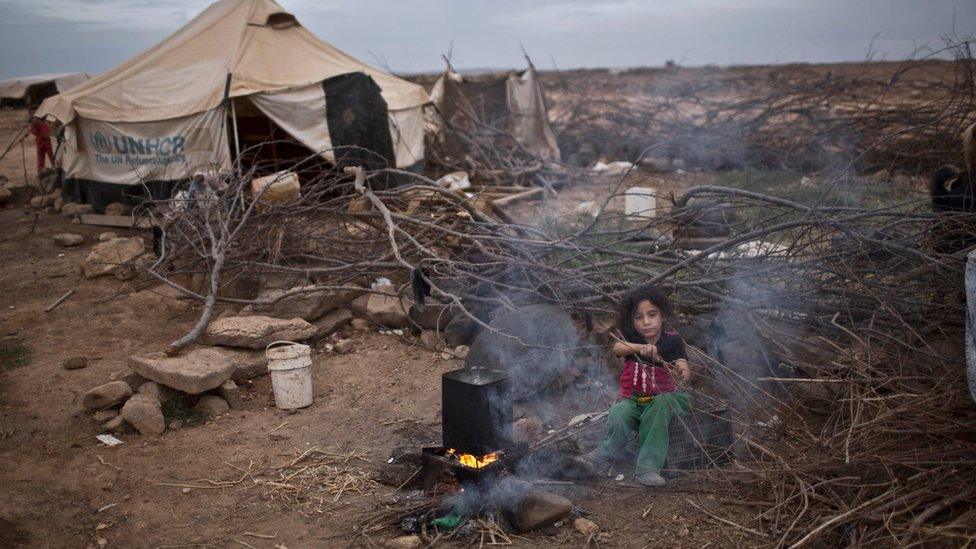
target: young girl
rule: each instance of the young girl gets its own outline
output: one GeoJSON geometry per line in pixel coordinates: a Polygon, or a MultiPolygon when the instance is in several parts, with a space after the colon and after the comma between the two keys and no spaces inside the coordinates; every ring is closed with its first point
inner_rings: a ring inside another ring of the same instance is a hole
{"type": "Polygon", "coordinates": [[[608,421],[609,429],[607,438],[586,456],[594,465],[601,466],[622,451],[634,430],[638,433],[638,453],[636,463],[636,480],[645,486],[662,486],[666,481],[659,475],[668,451],[668,426],[672,415],[685,414],[691,410],[688,394],[679,391],[678,383],[686,383],[691,376],[683,341],[675,331],[665,328],[665,323],[671,312],[668,297],[654,286],[641,286],[631,291],[620,305],[619,327],[624,339],[615,343],[613,349],[615,356],[624,357],[624,366],[620,376],[619,401],[610,408],[608,421]]]}

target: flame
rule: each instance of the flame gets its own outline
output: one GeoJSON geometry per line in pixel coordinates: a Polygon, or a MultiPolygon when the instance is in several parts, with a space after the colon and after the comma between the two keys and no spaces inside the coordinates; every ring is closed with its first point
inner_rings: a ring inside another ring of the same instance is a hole
{"type": "Polygon", "coordinates": [[[496,461],[500,458],[499,452],[493,452],[480,457],[470,454],[460,454],[454,449],[448,449],[446,454],[457,458],[461,464],[467,467],[477,469],[485,468],[496,461]]]}

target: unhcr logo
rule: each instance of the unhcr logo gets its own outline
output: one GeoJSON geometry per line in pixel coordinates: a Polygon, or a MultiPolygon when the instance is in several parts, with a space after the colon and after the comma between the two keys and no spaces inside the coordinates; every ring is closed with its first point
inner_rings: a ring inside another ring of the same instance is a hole
{"type": "Polygon", "coordinates": [[[107,136],[100,131],[96,131],[88,136],[95,151],[103,155],[112,154],[161,157],[178,156],[183,155],[187,139],[181,135],[170,136],[157,138],[137,138],[121,135],[113,135],[107,136]]]}
{"type": "Polygon", "coordinates": [[[108,154],[112,152],[111,145],[108,138],[100,131],[96,131],[90,138],[93,148],[98,152],[104,154],[108,154]]]}

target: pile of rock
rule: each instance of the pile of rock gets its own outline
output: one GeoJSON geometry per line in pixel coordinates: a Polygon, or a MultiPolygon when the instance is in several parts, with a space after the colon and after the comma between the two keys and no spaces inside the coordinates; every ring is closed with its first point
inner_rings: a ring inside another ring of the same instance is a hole
{"type": "Polygon", "coordinates": [[[143,435],[159,436],[168,428],[178,428],[183,426],[181,418],[167,417],[163,409],[191,411],[201,416],[215,417],[234,409],[242,409],[244,398],[236,382],[260,375],[266,370],[260,356],[213,348],[201,348],[188,351],[177,357],[168,357],[161,353],[131,356],[128,363],[132,372],[121,379],[98,386],[88,391],[83,398],[83,405],[107,432],[118,432],[130,426],[143,435]]]}

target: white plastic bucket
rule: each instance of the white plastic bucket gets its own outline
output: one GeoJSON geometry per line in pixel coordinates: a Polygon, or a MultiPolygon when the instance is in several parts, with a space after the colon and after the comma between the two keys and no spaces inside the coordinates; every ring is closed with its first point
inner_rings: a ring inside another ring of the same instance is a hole
{"type": "Polygon", "coordinates": [[[656,212],[656,189],[648,187],[631,187],[625,191],[625,211],[626,215],[648,218],[654,217],[656,212]]]}
{"type": "Polygon", "coordinates": [[[266,355],[268,359],[268,369],[270,374],[277,408],[287,410],[307,407],[312,404],[313,396],[313,390],[311,372],[311,349],[308,345],[287,341],[274,341],[266,347],[266,355]]]}

